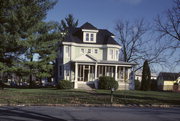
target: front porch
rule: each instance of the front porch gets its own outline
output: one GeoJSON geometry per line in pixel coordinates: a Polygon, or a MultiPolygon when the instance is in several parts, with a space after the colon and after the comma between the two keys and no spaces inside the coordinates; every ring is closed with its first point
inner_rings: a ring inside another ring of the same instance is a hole
{"type": "Polygon", "coordinates": [[[130,74],[132,70],[132,65],[128,65],[123,63],[108,63],[97,62],[93,63],[81,62],[74,62],[70,65],[72,66],[71,75],[71,80],[73,80],[75,85],[74,86],[75,88],[79,88],[80,86],[78,85],[87,84],[95,84],[95,89],[98,86],[94,83],[96,83],[99,77],[104,76],[109,76],[113,77],[118,81],[119,85],[120,88],[125,87],[127,90],[128,83],[129,85],[130,74]]]}

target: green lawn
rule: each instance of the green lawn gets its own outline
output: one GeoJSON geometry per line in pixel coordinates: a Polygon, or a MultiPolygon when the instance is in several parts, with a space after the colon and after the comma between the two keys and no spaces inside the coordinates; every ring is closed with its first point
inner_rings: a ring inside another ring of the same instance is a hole
{"type": "MultiPolygon", "coordinates": [[[[0,90],[0,104],[110,104],[110,91],[104,90],[82,91],[84,90],[58,90],[54,88],[31,89],[21,89],[7,88],[3,90],[0,90]]],[[[180,93],[170,92],[165,92],[145,91],[115,91],[114,94],[114,102],[112,103],[119,104],[165,104],[176,105],[180,105],[180,93]]]]}

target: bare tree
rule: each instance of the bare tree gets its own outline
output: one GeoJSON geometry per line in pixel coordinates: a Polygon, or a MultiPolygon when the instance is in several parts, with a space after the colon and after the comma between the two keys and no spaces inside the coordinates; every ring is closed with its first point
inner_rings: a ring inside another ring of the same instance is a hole
{"type": "Polygon", "coordinates": [[[152,34],[149,36],[151,32],[150,33],[151,28],[145,23],[143,19],[139,19],[131,23],[128,21],[119,21],[116,25],[115,29],[117,33],[117,37],[118,41],[122,47],[120,55],[122,61],[129,62],[134,62],[138,64],[137,69],[136,67],[135,71],[142,68],[142,66],[145,60],[147,60],[149,64],[160,64],[166,62],[166,61],[163,56],[164,56],[165,46],[163,46],[159,45],[158,41],[154,40],[155,36],[152,34]]]}
{"type": "Polygon", "coordinates": [[[136,61],[139,57],[139,53],[141,53],[141,46],[145,43],[142,41],[142,37],[146,32],[147,30],[145,26],[144,21],[142,18],[141,20],[137,20],[135,23],[131,24],[130,23],[129,21],[119,21],[116,25],[115,29],[117,33],[118,41],[122,46],[121,53],[121,59],[126,62],[131,62],[136,61]]]}
{"type": "Polygon", "coordinates": [[[165,14],[165,17],[161,16],[158,16],[155,20],[156,26],[156,30],[160,32],[160,37],[162,37],[166,36],[170,38],[170,40],[175,40],[180,41],[180,0],[176,0],[175,1],[174,0],[175,6],[170,9],[167,10],[165,14]]]}
{"type": "MultiPolygon", "coordinates": [[[[174,6],[170,9],[169,9],[161,16],[157,16],[155,20],[155,28],[159,33],[159,41],[160,39],[161,43],[165,43],[166,49],[170,53],[169,55],[171,58],[174,53],[174,56],[180,56],[177,54],[177,50],[178,52],[180,48],[180,0],[174,0],[174,6]]],[[[175,61],[173,62],[180,63],[180,58],[178,58],[173,60],[175,61]]]]}

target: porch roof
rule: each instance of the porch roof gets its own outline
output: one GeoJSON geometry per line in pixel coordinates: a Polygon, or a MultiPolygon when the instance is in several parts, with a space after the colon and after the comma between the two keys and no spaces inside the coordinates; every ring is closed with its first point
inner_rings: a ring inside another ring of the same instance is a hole
{"type": "Polygon", "coordinates": [[[108,65],[106,64],[117,65],[130,65],[128,66],[138,65],[134,63],[130,63],[121,61],[109,61],[103,60],[97,61],[99,60],[94,61],[96,60],[92,61],[87,61],[83,60],[85,61],[79,60],[73,60],[75,61],[70,61],[73,62],[79,63],[90,64],[98,64],[102,65],[103,64],[108,65]]]}

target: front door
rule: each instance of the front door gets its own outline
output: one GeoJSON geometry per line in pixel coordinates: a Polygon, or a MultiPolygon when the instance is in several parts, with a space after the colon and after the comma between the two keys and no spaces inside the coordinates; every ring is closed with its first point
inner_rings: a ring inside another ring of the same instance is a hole
{"type": "Polygon", "coordinates": [[[84,72],[84,81],[88,81],[89,74],[89,70],[85,69],[84,72]]]}

